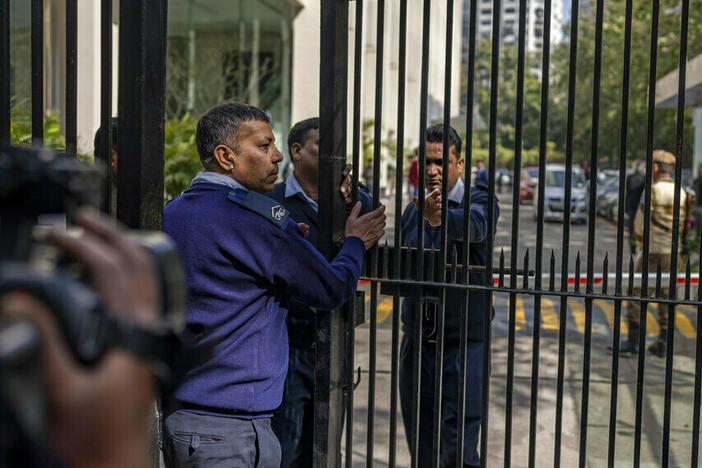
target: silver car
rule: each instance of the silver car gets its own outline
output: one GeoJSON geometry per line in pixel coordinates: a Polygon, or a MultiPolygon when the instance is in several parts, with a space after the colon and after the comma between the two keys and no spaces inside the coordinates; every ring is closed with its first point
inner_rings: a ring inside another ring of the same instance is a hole
{"type": "MultiPolygon", "coordinates": [[[[566,170],[564,165],[552,164],[548,164],[546,168],[544,180],[545,186],[544,215],[544,220],[552,220],[563,221],[564,217],[565,194],[566,170]]],[[[571,182],[572,186],[571,195],[571,221],[575,223],[577,222],[586,223],[588,214],[588,190],[583,171],[577,167],[573,167],[571,174],[571,182]]],[[[535,220],[537,218],[538,202],[538,189],[535,189],[534,194],[533,212],[535,220]]]]}

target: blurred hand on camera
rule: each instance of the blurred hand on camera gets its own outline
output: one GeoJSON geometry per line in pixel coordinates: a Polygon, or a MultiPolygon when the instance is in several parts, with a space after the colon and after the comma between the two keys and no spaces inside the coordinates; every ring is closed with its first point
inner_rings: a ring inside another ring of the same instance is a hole
{"type": "MultiPolygon", "coordinates": [[[[147,466],[149,436],[148,432],[155,393],[155,381],[149,364],[126,351],[111,348],[97,364],[89,369],[75,360],[64,339],[53,315],[45,306],[25,293],[13,293],[3,299],[2,312],[12,317],[33,321],[42,336],[42,365],[47,407],[48,434],[55,449],[72,466],[147,466]]],[[[74,237],[62,231],[51,231],[49,241],[84,265],[92,285],[100,295],[109,314],[144,324],[155,323],[159,308],[159,298],[154,268],[146,253],[128,239],[126,235],[106,217],[82,212],[76,216],[76,223],[84,229],[81,237],[74,237]]]]}

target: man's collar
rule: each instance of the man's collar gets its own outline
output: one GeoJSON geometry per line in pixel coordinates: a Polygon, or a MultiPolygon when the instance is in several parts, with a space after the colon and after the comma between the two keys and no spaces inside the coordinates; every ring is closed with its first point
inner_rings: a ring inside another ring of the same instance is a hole
{"type": "Polygon", "coordinates": [[[200,171],[191,182],[191,186],[198,184],[205,183],[224,185],[236,190],[237,189],[248,191],[241,183],[230,177],[219,173],[208,171],[200,171]]]}
{"type": "Polygon", "coordinates": [[[449,192],[448,196],[448,200],[460,205],[463,201],[465,189],[464,183],[459,176],[455,185],[449,192]]]}
{"type": "Polygon", "coordinates": [[[292,172],[286,179],[285,198],[289,198],[295,196],[299,194],[316,212],[318,209],[318,203],[309,197],[304,191],[292,172]]]}

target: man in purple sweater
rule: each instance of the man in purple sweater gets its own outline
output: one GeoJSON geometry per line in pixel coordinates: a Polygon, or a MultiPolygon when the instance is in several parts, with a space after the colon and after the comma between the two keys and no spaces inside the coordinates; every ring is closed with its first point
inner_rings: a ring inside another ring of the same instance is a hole
{"type": "Polygon", "coordinates": [[[164,212],[164,230],[176,241],[183,261],[188,287],[187,329],[195,336],[195,359],[166,405],[164,427],[164,458],[168,467],[278,467],[280,463],[280,446],[270,427],[270,417],[281,401],[288,360],[287,309],[290,298],[294,297],[313,307],[331,309],[339,307],[353,296],[360,273],[364,254],[384,234],[385,218],[382,207],[359,218],[360,204],[355,206],[346,224],[346,238],[339,253],[330,263],[305,239],[303,231],[279,203],[262,195],[274,188],[282,156],[275,146],[269,119],[259,108],[239,103],[228,103],[210,109],[197,123],[197,147],[204,170],[195,177],[190,188],[166,206],[164,212]]]}

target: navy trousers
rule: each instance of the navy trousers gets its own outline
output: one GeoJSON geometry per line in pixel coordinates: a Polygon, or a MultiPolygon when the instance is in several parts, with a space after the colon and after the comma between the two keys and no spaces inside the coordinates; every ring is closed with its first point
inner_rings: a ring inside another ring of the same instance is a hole
{"type": "Polygon", "coordinates": [[[281,444],[281,468],[306,468],[312,466],[313,448],[314,402],[315,368],[315,361],[316,357],[314,348],[302,348],[290,347],[289,364],[281,406],[275,412],[272,421],[272,427],[281,444]]]}
{"type": "Polygon", "coordinates": [[[227,468],[278,468],[280,464],[280,446],[271,428],[270,419],[243,419],[204,415],[178,410],[169,415],[163,423],[163,454],[166,467],[171,468],[191,467],[196,468],[222,467],[227,468]]]}
{"type": "MultiPolygon", "coordinates": [[[[467,347],[466,376],[464,452],[463,467],[479,466],[480,462],[477,450],[480,430],[481,414],[482,370],[483,342],[469,342],[467,347]]],[[[459,346],[447,344],[444,349],[443,394],[441,424],[440,467],[445,468],[455,467],[456,455],[459,385],[459,346]]],[[[423,342],[421,364],[422,374],[421,378],[419,438],[420,442],[418,467],[431,466],[432,446],[434,427],[433,423],[434,405],[434,381],[436,370],[435,352],[437,347],[433,343],[423,342]]],[[[408,444],[412,450],[412,437],[414,433],[412,404],[414,391],[413,384],[413,372],[416,356],[413,337],[405,332],[401,341],[399,379],[400,402],[408,444]]]]}

